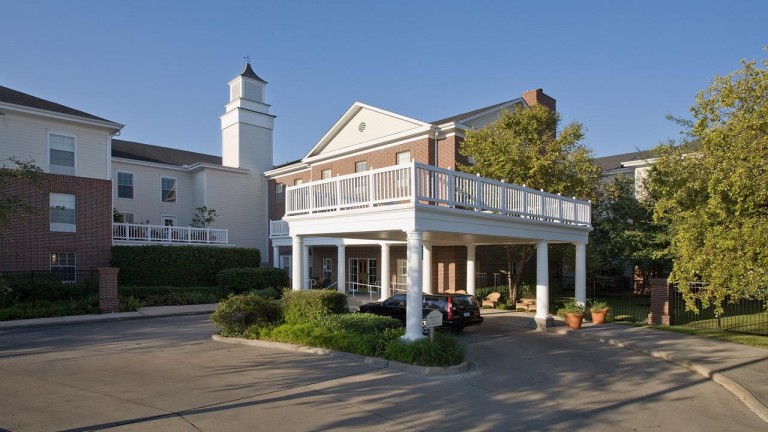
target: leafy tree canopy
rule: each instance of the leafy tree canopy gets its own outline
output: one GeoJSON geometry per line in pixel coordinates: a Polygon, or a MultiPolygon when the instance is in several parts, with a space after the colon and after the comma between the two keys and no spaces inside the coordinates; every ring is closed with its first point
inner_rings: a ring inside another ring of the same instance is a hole
{"type": "MultiPolygon", "coordinates": [[[[476,131],[468,131],[459,152],[474,162],[470,165],[460,165],[459,169],[465,172],[477,173],[482,176],[549,192],[585,199],[595,199],[600,181],[601,170],[593,161],[591,150],[581,143],[584,133],[582,125],[578,123],[567,124],[557,135],[560,118],[558,114],[541,105],[526,108],[518,108],[511,112],[504,110],[496,121],[476,131]]],[[[522,277],[524,265],[534,254],[535,246],[530,244],[507,245],[509,292],[508,303],[514,304],[522,277]]]]}
{"type": "Polygon", "coordinates": [[[31,212],[35,210],[26,200],[24,194],[18,191],[13,183],[18,181],[29,182],[39,188],[39,183],[41,179],[42,170],[36,165],[33,160],[21,160],[12,156],[4,160],[0,160],[0,227],[5,226],[12,215],[18,212],[31,212]]]}
{"type": "Polygon", "coordinates": [[[472,158],[475,164],[459,166],[462,171],[476,173],[482,176],[546,191],[584,199],[595,198],[601,172],[593,160],[591,150],[581,143],[585,133],[580,123],[570,123],[556,134],[560,120],[559,115],[543,106],[537,105],[529,108],[518,108],[511,112],[504,110],[496,121],[476,131],[468,131],[460,149],[460,154],[472,158]]]}
{"type": "Polygon", "coordinates": [[[689,309],[696,310],[696,298],[705,307],[715,305],[716,312],[723,313],[723,301],[757,297],[765,299],[768,288],[768,61],[764,60],[759,64],[754,61],[742,61],[743,68],[725,76],[716,76],[711,86],[699,93],[692,108],[693,120],[678,121],[686,128],[688,147],[665,144],[656,149],[660,157],[652,169],[648,185],[649,193],[657,200],[654,211],[656,220],[668,223],[670,228],[670,254],[674,259],[670,280],[678,282],[689,309]]]}

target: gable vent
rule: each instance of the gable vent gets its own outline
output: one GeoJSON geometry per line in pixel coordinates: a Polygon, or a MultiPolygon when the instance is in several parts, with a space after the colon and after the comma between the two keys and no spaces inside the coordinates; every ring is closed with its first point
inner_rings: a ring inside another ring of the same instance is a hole
{"type": "Polygon", "coordinates": [[[358,130],[361,132],[363,132],[364,131],[366,127],[366,123],[364,122],[360,122],[358,126],[358,130]]]}

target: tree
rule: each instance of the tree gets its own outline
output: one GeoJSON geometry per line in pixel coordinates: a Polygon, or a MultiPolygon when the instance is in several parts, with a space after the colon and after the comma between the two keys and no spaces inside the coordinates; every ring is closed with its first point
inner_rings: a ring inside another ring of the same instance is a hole
{"type": "Polygon", "coordinates": [[[678,283],[688,309],[697,311],[697,299],[704,308],[714,304],[716,314],[723,314],[723,302],[751,298],[765,299],[768,286],[768,61],[762,60],[762,68],[754,60],[742,62],[743,68],[723,77],[716,76],[711,86],[699,93],[692,108],[693,120],[678,120],[684,127],[687,137],[683,146],[663,145],[657,149],[660,157],[650,172],[649,193],[657,199],[654,211],[655,219],[669,224],[670,245],[668,252],[674,259],[670,280],[678,283]]]}
{"type": "Polygon", "coordinates": [[[218,217],[216,209],[208,209],[207,206],[196,207],[196,214],[193,216],[191,226],[198,228],[206,228],[210,226],[215,220],[218,217]]]}
{"type": "Polygon", "coordinates": [[[589,271],[592,277],[612,277],[624,274],[627,266],[636,267],[642,271],[644,279],[670,272],[671,261],[661,253],[668,247],[665,226],[653,220],[653,200],[640,196],[636,196],[635,178],[625,175],[618,175],[604,183],[599,192],[599,196],[593,206],[593,230],[588,250],[589,271]]]}
{"type": "MultiPolygon", "coordinates": [[[[470,165],[459,165],[462,171],[476,173],[485,177],[570,196],[576,196],[583,199],[592,199],[596,196],[601,172],[593,161],[591,150],[581,143],[584,136],[582,125],[574,122],[567,125],[557,134],[560,118],[558,114],[541,105],[526,108],[518,108],[511,112],[504,110],[496,121],[476,131],[468,131],[459,152],[475,162],[470,165]]],[[[506,246],[508,261],[508,281],[509,293],[508,302],[513,305],[516,300],[524,266],[536,252],[533,244],[511,244],[506,246]]]]}
{"type": "Polygon", "coordinates": [[[0,160],[0,227],[5,226],[12,215],[20,212],[31,213],[37,209],[28,202],[24,194],[20,192],[14,191],[14,184],[26,182],[39,189],[42,176],[42,171],[39,167],[35,165],[34,160],[21,160],[13,156],[4,160],[0,160]]]}

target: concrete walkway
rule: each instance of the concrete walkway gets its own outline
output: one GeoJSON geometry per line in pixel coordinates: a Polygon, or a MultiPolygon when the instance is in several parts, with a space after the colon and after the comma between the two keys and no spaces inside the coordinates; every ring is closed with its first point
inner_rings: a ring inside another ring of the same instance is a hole
{"type": "MultiPolygon", "coordinates": [[[[573,337],[579,337],[613,345],[654,356],[682,366],[702,375],[726,388],[760,418],[768,423],[768,350],[677,333],[638,327],[609,324],[597,326],[587,324],[579,331],[568,330],[560,323],[550,331],[573,337]]],[[[210,314],[216,309],[216,304],[175,306],[141,308],[135,312],[19,320],[0,322],[0,331],[18,328],[61,325],[114,320],[124,320],[185,315],[210,314]]],[[[485,315],[531,316],[521,313],[491,310],[483,310],[485,315]]]]}

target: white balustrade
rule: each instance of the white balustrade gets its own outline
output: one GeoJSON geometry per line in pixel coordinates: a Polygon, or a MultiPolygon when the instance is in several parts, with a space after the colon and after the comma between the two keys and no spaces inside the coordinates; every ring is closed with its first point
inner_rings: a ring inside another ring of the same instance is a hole
{"type": "MultiPolygon", "coordinates": [[[[419,206],[435,206],[494,214],[503,216],[591,226],[591,203],[546,192],[423,164],[412,162],[411,164],[394,166],[287,187],[286,212],[287,216],[328,212],[334,212],[386,205],[414,203],[419,206]]],[[[271,225],[270,234],[278,234],[278,228],[271,225]]]]}
{"type": "Polygon", "coordinates": [[[138,243],[156,242],[160,243],[203,244],[228,244],[228,229],[220,229],[168,226],[122,223],[113,223],[113,241],[133,242],[138,243]]]}

